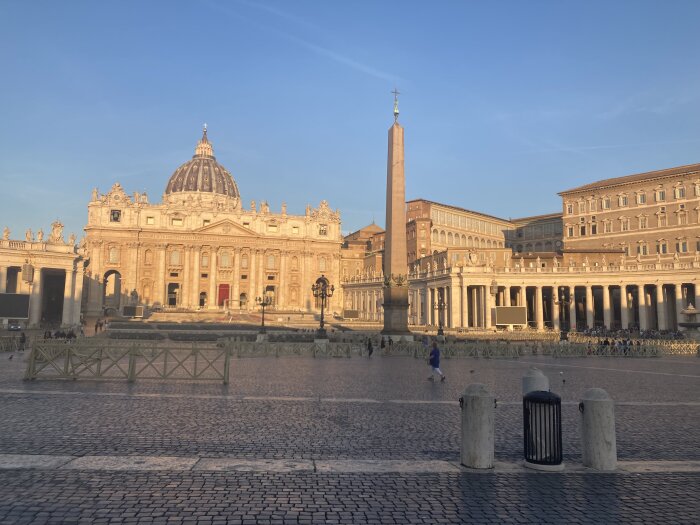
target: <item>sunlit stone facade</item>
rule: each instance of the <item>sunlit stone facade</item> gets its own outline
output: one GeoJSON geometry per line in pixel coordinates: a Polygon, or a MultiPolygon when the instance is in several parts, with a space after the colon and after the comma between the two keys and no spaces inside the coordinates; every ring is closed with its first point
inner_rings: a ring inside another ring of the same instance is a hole
{"type": "MultiPolygon", "coordinates": [[[[205,130],[192,159],[178,168],[168,181],[161,203],[150,203],[147,195],[136,192],[129,196],[118,182],[106,193],[102,194],[95,190],[88,206],[88,222],[86,228],[86,252],[89,259],[86,310],[92,314],[129,304],[192,311],[222,310],[243,311],[255,308],[255,298],[264,294],[272,298],[272,308],[292,312],[316,311],[317,306],[310,287],[322,274],[332,283],[339,280],[341,233],[339,212],[332,210],[324,200],[315,209],[308,205],[304,215],[289,214],[284,203],[278,212],[272,211],[267,203],[251,201],[249,208],[244,208],[235,182],[228,171],[216,161],[205,130]]],[[[330,309],[340,296],[330,299],[330,309]]]]}

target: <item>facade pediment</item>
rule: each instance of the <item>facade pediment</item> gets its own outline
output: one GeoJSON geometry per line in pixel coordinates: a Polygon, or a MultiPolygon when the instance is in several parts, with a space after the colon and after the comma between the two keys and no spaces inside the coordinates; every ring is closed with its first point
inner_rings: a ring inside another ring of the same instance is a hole
{"type": "Polygon", "coordinates": [[[249,237],[261,237],[258,234],[250,229],[229,220],[225,220],[207,225],[193,231],[198,233],[220,235],[231,235],[249,237]]]}

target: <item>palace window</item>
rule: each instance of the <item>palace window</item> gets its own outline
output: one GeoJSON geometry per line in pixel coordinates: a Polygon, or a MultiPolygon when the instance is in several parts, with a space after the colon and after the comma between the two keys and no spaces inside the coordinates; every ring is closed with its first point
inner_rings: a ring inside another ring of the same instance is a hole
{"type": "Polygon", "coordinates": [[[604,224],[604,233],[612,233],[613,231],[613,223],[610,221],[605,221],[604,224]]]}
{"type": "Polygon", "coordinates": [[[320,224],[319,227],[319,235],[322,236],[327,236],[328,230],[328,228],[326,224],[320,224]]]}
{"type": "Polygon", "coordinates": [[[686,195],[685,187],[683,186],[679,186],[674,189],[674,195],[676,199],[684,199],[686,195]]]}
{"type": "Polygon", "coordinates": [[[661,213],[658,216],[658,226],[661,227],[666,227],[667,225],[667,218],[665,214],[661,213]]]}
{"type": "Polygon", "coordinates": [[[620,207],[624,207],[628,206],[628,196],[626,195],[620,195],[618,198],[618,206],[620,207]]]}
{"type": "Polygon", "coordinates": [[[639,229],[646,229],[648,226],[648,218],[644,216],[640,217],[639,218],[639,229]]]}
{"type": "Polygon", "coordinates": [[[108,257],[109,263],[114,264],[118,264],[119,262],[119,248],[115,247],[111,247],[109,248],[108,257]]]}
{"type": "Polygon", "coordinates": [[[180,254],[179,250],[175,250],[170,253],[170,264],[173,265],[179,265],[180,263],[180,254]]]}
{"type": "Polygon", "coordinates": [[[121,210],[111,210],[110,213],[110,222],[120,222],[121,218],[121,210]]]}
{"type": "Polygon", "coordinates": [[[319,271],[322,272],[326,271],[326,261],[325,257],[320,257],[319,260],[319,271]]]}
{"type": "Polygon", "coordinates": [[[201,257],[201,267],[204,268],[208,268],[209,264],[209,254],[207,253],[203,253],[201,257]]]}
{"type": "Polygon", "coordinates": [[[203,226],[208,226],[211,222],[211,220],[209,219],[203,219],[203,226]]]}
{"type": "Polygon", "coordinates": [[[297,226],[292,226],[292,234],[294,235],[298,235],[299,233],[299,227],[297,226]]]}
{"type": "Polygon", "coordinates": [[[687,220],[687,215],[685,212],[682,212],[678,213],[678,225],[687,225],[688,221],[687,220]]]}
{"type": "Polygon", "coordinates": [[[152,250],[146,250],[144,256],[144,264],[147,265],[152,265],[153,261],[153,254],[152,250]]]}
{"type": "Polygon", "coordinates": [[[609,210],[611,207],[611,201],[610,197],[603,197],[601,200],[601,205],[602,209],[607,210],[609,210]]]}
{"type": "Polygon", "coordinates": [[[636,197],[637,204],[645,204],[646,202],[646,194],[644,193],[638,193],[636,197]]]}
{"type": "Polygon", "coordinates": [[[171,221],[172,226],[183,226],[184,221],[183,220],[182,218],[172,218],[172,223],[171,221]]]}
{"type": "Polygon", "coordinates": [[[147,216],[146,219],[146,224],[149,225],[155,225],[155,217],[153,216],[147,216]]]}
{"type": "Polygon", "coordinates": [[[241,256],[241,262],[240,260],[241,268],[247,269],[248,267],[248,255],[245,254],[241,256]]]}
{"type": "Polygon", "coordinates": [[[663,240],[659,240],[661,241],[657,241],[656,252],[658,254],[664,254],[668,253],[667,241],[663,240]]]}
{"type": "Polygon", "coordinates": [[[223,252],[222,252],[220,256],[221,266],[223,268],[227,268],[231,267],[231,256],[229,252],[225,251],[223,252]]]}
{"type": "Polygon", "coordinates": [[[655,198],[656,202],[661,202],[665,201],[666,196],[665,195],[665,190],[663,189],[659,189],[655,191],[655,198]]]}
{"type": "Polygon", "coordinates": [[[585,203],[584,201],[580,201],[579,203],[578,201],[578,213],[580,214],[585,213],[585,203]]]}
{"type": "Polygon", "coordinates": [[[597,207],[595,199],[590,199],[589,202],[589,211],[591,212],[595,212],[597,207]]]}
{"type": "Polygon", "coordinates": [[[694,193],[696,197],[700,197],[700,184],[697,184],[697,182],[694,186],[694,193]]]}
{"type": "Polygon", "coordinates": [[[586,234],[586,227],[585,225],[581,225],[579,229],[579,232],[580,236],[585,236],[586,234]]]}
{"type": "Polygon", "coordinates": [[[272,269],[273,269],[276,267],[276,263],[275,256],[273,255],[268,255],[267,260],[267,268],[272,269]]]}
{"type": "Polygon", "coordinates": [[[676,252],[681,253],[687,253],[688,249],[688,245],[687,240],[679,240],[676,244],[676,252]]]}
{"type": "Polygon", "coordinates": [[[278,230],[278,226],[275,224],[268,224],[267,231],[269,232],[276,233],[278,230]]]}
{"type": "Polygon", "coordinates": [[[597,233],[597,224],[594,222],[592,222],[590,226],[590,231],[591,235],[596,235],[597,233]]]}
{"type": "MultiPolygon", "coordinates": [[[[572,226],[567,226],[567,237],[573,237],[574,235],[574,227],[572,226]]],[[[518,245],[519,247],[521,246],[519,245],[518,245]]],[[[520,251],[522,250],[517,250],[520,251]]]]}
{"type": "Polygon", "coordinates": [[[648,246],[646,243],[642,243],[637,245],[637,254],[642,255],[648,255],[648,246]]]}
{"type": "Polygon", "coordinates": [[[620,219],[621,223],[621,231],[629,231],[630,229],[630,220],[627,218],[622,218],[620,219]]]}

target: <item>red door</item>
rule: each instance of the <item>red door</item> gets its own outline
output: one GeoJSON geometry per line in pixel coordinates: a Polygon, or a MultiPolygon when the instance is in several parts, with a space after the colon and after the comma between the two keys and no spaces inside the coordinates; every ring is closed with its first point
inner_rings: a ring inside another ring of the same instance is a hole
{"type": "Polygon", "coordinates": [[[229,288],[229,284],[220,284],[218,290],[218,303],[217,301],[218,306],[223,306],[226,300],[228,302],[230,289],[229,288]]]}

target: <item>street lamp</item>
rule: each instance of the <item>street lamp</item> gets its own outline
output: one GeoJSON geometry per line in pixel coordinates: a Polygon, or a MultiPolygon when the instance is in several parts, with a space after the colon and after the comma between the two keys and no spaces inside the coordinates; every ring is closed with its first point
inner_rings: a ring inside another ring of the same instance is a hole
{"type": "Polygon", "coordinates": [[[326,339],[327,337],[324,327],[324,310],[326,299],[332,297],[334,290],[334,286],[329,284],[328,280],[322,275],[311,287],[314,297],[321,299],[321,309],[320,326],[317,335],[319,339],[326,339]]]}
{"type": "MultiPolygon", "coordinates": [[[[565,295],[564,288],[560,287],[557,287],[555,296],[556,296],[554,303],[560,310],[559,312],[560,324],[563,325],[565,324],[566,312],[573,298],[566,299],[565,295]]],[[[570,331],[571,329],[572,319],[569,319],[567,325],[568,330],[563,331],[570,331]]]]}
{"type": "Polygon", "coordinates": [[[255,297],[256,304],[260,305],[262,309],[262,318],[260,332],[258,332],[262,334],[266,333],[264,320],[265,318],[265,307],[272,304],[272,299],[270,296],[264,295],[261,297],[255,297]]]}
{"type": "Polygon", "coordinates": [[[437,336],[444,336],[443,325],[443,313],[446,306],[444,300],[443,291],[439,289],[437,300],[435,307],[438,311],[438,327],[437,336]]]}

